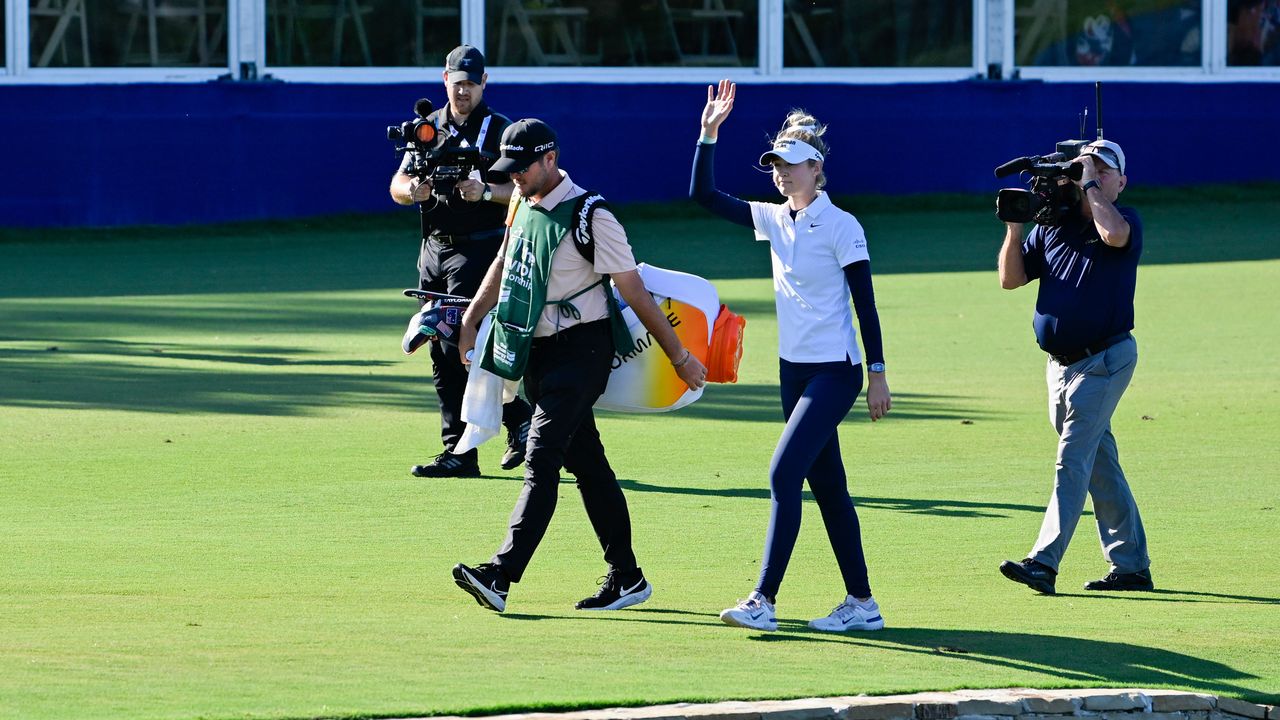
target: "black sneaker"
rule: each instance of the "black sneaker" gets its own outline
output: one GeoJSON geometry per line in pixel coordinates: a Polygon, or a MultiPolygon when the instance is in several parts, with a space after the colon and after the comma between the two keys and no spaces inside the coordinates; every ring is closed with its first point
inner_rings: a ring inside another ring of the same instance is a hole
{"type": "Polygon", "coordinates": [[[509,583],[498,566],[488,563],[482,563],[474,568],[461,564],[454,566],[452,573],[457,585],[465,591],[472,595],[481,606],[499,612],[504,612],[509,588],[509,583]]]}
{"type": "Polygon", "coordinates": [[[507,448],[501,460],[501,469],[510,470],[515,468],[525,461],[527,441],[531,422],[527,420],[516,428],[508,428],[507,441],[507,448]]]}
{"type": "Polygon", "coordinates": [[[576,603],[575,608],[581,610],[617,610],[639,604],[650,598],[652,594],[652,586],[644,577],[641,571],[637,570],[624,574],[613,570],[602,579],[601,586],[597,593],[576,603]]]}
{"type": "Polygon", "coordinates": [[[1055,594],[1056,571],[1044,564],[1027,557],[1020,562],[1006,561],[1002,562],[999,569],[1003,575],[1009,579],[1026,585],[1040,593],[1051,595],[1055,594]]]}
{"type": "Polygon", "coordinates": [[[1111,572],[1099,580],[1091,581],[1084,585],[1084,590],[1095,591],[1149,591],[1154,590],[1153,580],[1149,569],[1131,573],[1121,573],[1111,572]]]}
{"type": "Polygon", "coordinates": [[[430,464],[412,466],[410,472],[413,476],[423,478],[456,478],[478,477],[480,473],[477,462],[474,457],[469,458],[452,454],[446,451],[436,456],[430,464]]]}

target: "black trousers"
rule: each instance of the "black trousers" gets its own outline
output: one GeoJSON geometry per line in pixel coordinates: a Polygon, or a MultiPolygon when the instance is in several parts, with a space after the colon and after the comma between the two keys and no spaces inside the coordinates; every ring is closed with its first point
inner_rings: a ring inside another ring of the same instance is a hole
{"type": "MultiPolygon", "coordinates": [[[[423,240],[419,259],[419,289],[473,298],[501,245],[502,231],[498,230],[487,236],[474,236],[469,240],[455,244],[444,244],[431,239],[423,240]]],[[[467,371],[459,356],[456,343],[448,340],[430,343],[430,356],[432,360],[432,374],[441,421],[441,437],[445,450],[453,452],[466,426],[461,417],[461,405],[467,379],[467,371]]],[[[518,397],[503,407],[503,424],[514,430],[530,418],[530,407],[518,397]]],[[[475,458],[477,452],[473,450],[462,457],[475,458]]]]}
{"type": "Polygon", "coordinates": [[[518,583],[545,533],[556,506],[561,467],[574,475],[588,516],[611,570],[629,572],[638,569],[631,543],[631,525],[626,499],[607,460],[594,419],[592,407],[606,387],[614,351],[607,319],[576,326],[550,337],[535,339],[524,378],[525,391],[534,406],[526,458],[525,482],[511,516],[506,540],[492,559],[512,582],[518,583]]]}

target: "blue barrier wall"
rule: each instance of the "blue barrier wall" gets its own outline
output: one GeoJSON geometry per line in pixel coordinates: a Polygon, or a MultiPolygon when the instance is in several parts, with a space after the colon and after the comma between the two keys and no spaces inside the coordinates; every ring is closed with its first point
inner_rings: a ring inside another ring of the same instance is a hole
{"type": "MultiPolygon", "coordinates": [[[[414,100],[422,95],[442,104],[443,86],[435,83],[391,85],[245,83],[54,86],[0,86],[0,148],[7,172],[0,179],[0,226],[92,226],[195,223],[393,210],[386,188],[398,161],[384,135],[384,126],[410,118],[414,100]]],[[[1092,83],[975,82],[893,85],[739,85],[735,112],[723,132],[718,161],[719,185],[735,194],[769,194],[768,179],[751,168],[788,108],[800,104],[830,124],[829,189],[835,193],[886,193],[986,191],[1013,183],[994,179],[992,167],[1019,155],[1050,152],[1055,141],[1077,136],[1080,109],[1094,104],[1092,83]]],[[[540,116],[559,130],[564,148],[563,164],[580,184],[597,188],[616,201],[654,201],[684,197],[706,84],[591,85],[505,85],[492,81],[485,96],[492,106],[512,117],[540,116]]],[[[1131,183],[1164,185],[1280,179],[1280,164],[1271,156],[1280,126],[1280,83],[1198,84],[1116,82],[1104,86],[1105,135],[1125,145],[1131,183]]]]}

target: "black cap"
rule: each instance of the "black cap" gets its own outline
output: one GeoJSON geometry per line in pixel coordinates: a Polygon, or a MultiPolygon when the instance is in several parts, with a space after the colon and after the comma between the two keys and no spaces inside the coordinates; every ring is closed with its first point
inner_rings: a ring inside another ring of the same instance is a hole
{"type": "Polygon", "coordinates": [[[523,172],[534,162],[548,152],[558,149],[557,135],[549,125],[538,119],[522,119],[509,126],[503,133],[500,146],[501,156],[491,167],[492,171],[511,173],[523,172]]]}
{"type": "Polygon", "coordinates": [[[476,83],[480,83],[485,73],[485,59],[483,54],[473,46],[467,45],[462,45],[457,47],[448,54],[446,61],[447,81],[452,82],[462,80],[469,80],[476,83]]]}

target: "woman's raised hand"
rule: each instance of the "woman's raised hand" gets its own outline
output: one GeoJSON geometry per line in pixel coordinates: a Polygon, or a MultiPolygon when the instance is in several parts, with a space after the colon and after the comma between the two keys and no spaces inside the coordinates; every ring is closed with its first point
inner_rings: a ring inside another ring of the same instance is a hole
{"type": "Polygon", "coordinates": [[[711,138],[716,138],[720,126],[731,112],[736,92],[736,84],[722,78],[718,86],[707,86],[707,102],[702,112],[701,121],[704,136],[711,138]]]}

